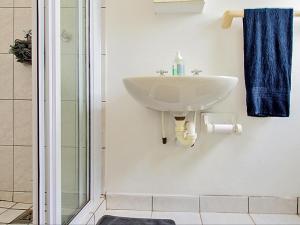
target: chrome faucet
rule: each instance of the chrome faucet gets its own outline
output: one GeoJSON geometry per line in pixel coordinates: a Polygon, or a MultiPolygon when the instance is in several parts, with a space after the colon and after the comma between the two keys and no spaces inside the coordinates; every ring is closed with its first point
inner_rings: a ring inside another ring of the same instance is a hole
{"type": "Polygon", "coordinates": [[[195,76],[201,75],[199,74],[202,72],[204,71],[197,69],[195,69],[190,72],[195,76]]]}
{"type": "Polygon", "coordinates": [[[164,75],[168,73],[168,71],[166,70],[160,70],[155,72],[160,74],[160,76],[166,76],[164,75]]]}

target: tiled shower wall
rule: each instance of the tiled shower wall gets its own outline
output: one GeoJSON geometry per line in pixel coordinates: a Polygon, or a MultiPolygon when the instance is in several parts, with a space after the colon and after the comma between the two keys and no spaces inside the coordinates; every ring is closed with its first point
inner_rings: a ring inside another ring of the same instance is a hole
{"type": "Polygon", "coordinates": [[[24,39],[24,31],[28,31],[32,26],[32,17],[31,0],[0,0],[0,200],[23,202],[32,202],[32,98],[31,87],[32,67],[28,65],[24,65],[17,62],[12,54],[9,54],[9,46],[13,43],[15,39],[24,39]]]}

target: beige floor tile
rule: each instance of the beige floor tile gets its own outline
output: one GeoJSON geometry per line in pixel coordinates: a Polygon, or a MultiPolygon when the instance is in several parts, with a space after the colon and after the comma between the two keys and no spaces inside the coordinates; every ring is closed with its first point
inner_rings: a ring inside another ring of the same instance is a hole
{"type": "Polygon", "coordinates": [[[19,209],[24,210],[32,208],[32,204],[20,203],[18,203],[11,208],[13,209],[19,209]]]}
{"type": "Polygon", "coordinates": [[[254,224],[251,218],[248,214],[230,213],[201,213],[201,217],[203,224],[204,225],[249,225],[254,225],[254,224]]]}
{"type": "Polygon", "coordinates": [[[141,211],[125,210],[108,210],[103,214],[107,215],[123,217],[140,218],[151,218],[151,211],[141,211]]]}
{"type": "Polygon", "coordinates": [[[2,201],[0,201],[0,208],[9,208],[13,207],[16,203],[12,202],[2,201]]]}
{"type": "Polygon", "coordinates": [[[152,218],[155,219],[170,219],[174,221],[175,221],[176,225],[201,225],[200,213],[184,212],[153,212],[152,214],[152,218]]]}
{"type": "Polygon", "coordinates": [[[292,215],[274,214],[251,214],[251,216],[253,219],[256,225],[300,225],[300,217],[296,215],[292,215]]]}
{"type": "Polygon", "coordinates": [[[24,210],[19,210],[9,209],[7,210],[1,214],[0,215],[0,223],[10,223],[18,217],[23,213],[26,211],[24,210]]]}
{"type": "Polygon", "coordinates": [[[0,208],[0,215],[8,209],[2,208],[0,208]]]}

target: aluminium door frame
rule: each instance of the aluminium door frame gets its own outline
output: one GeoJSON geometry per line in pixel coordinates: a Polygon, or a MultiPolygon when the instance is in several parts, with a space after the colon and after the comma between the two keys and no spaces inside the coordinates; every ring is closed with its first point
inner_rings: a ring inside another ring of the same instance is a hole
{"type": "MultiPolygon", "coordinates": [[[[33,224],[61,224],[61,132],[60,127],[61,115],[60,100],[61,99],[60,72],[60,0],[34,0],[33,5],[33,103],[34,107],[33,114],[33,200],[34,219],[33,224]],[[45,100],[45,89],[46,94],[49,98],[45,100]],[[47,79],[47,87],[45,87],[45,79],[47,79]],[[48,122],[46,125],[46,116],[48,122]]],[[[101,90],[102,84],[101,73],[102,69],[101,46],[102,35],[101,34],[101,0],[89,0],[90,4],[88,22],[89,26],[89,49],[90,55],[89,59],[90,81],[90,169],[90,200],[88,203],[71,222],[70,224],[78,224],[85,223],[90,219],[90,215],[99,205],[104,192],[104,170],[105,160],[103,148],[102,131],[102,99],[101,90]]]]}
{"type": "Polygon", "coordinates": [[[35,0],[33,3],[33,51],[33,101],[34,105],[33,116],[33,140],[34,170],[33,178],[34,182],[33,191],[34,189],[34,224],[61,224],[61,143],[61,133],[60,129],[61,113],[60,101],[61,97],[60,74],[60,0],[35,0]]]}

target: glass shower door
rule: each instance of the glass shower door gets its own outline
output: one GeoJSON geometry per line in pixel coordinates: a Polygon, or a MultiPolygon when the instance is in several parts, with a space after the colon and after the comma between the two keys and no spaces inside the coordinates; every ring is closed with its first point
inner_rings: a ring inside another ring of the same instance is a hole
{"type": "Polygon", "coordinates": [[[68,224],[80,211],[89,201],[89,159],[90,155],[89,132],[89,91],[88,48],[87,37],[88,29],[87,8],[88,1],[82,0],[61,0],[60,18],[61,38],[61,200],[62,224],[68,224]]]}

